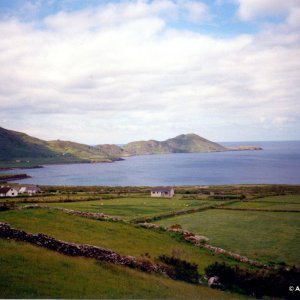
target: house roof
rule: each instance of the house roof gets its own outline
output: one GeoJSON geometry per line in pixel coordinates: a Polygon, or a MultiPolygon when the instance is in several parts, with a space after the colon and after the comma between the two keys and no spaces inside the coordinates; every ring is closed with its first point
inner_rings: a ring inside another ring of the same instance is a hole
{"type": "Polygon", "coordinates": [[[153,188],[152,187],[151,192],[171,192],[172,189],[173,191],[173,188],[163,187],[156,187],[158,188],[153,188]]]}
{"type": "Polygon", "coordinates": [[[0,188],[0,192],[1,194],[5,194],[12,188],[8,187],[2,187],[4,188],[0,188]]]}

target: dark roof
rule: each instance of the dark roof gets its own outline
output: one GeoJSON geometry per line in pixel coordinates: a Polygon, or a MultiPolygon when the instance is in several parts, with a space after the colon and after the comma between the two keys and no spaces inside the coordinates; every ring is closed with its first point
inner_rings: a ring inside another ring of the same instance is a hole
{"type": "Polygon", "coordinates": [[[158,187],[156,188],[151,188],[151,192],[172,192],[170,191],[174,188],[162,187],[158,187]]]}
{"type": "Polygon", "coordinates": [[[8,187],[2,187],[4,188],[0,188],[0,192],[1,194],[5,194],[12,188],[8,187]]]}

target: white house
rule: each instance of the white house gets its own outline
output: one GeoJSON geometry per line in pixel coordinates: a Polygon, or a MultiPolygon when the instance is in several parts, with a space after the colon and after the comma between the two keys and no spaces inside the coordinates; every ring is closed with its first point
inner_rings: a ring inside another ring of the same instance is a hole
{"type": "Polygon", "coordinates": [[[0,188],[0,197],[14,197],[18,196],[18,191],[16,189],[9,187],[4,187],[0,188]]]}
{"type": "Polygon", "coordinates": [[[28,186],[27,189],[27,193],[31,195],[33,194],[40,193],[41,191],[41,189],[37,186],[28,186]]]}
{"type": "Polygon", "coordinates": [[[152,188],[151,191],[151,197],[159,197],[172,198],[174,195],[174,190],[173,188],[163,187],[161,188],[152,188]]]}
{"type": "Polygon", "coordinates": [[[26,193],[26,187],[23,187],[19,188],[19,193],[21,194],[26,193]]]}
{"type": "Polygon", "coordinates": [[[25,187],[21,187],[19,190],[19,193],[26,193],[30,195],[38,193],[42,192],[41,191],[41,189],[37,186],[23,186],[25,187]]]}

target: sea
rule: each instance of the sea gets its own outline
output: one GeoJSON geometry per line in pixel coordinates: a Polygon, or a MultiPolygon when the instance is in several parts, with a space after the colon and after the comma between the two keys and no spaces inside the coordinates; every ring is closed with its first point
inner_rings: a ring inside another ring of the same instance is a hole
{"type": "MultiPolygon", "coordinates": [[[[221,143],[226,146],[249,145],[260,146],[264,150],[256,150],[204,153],[182,153],[158,155],[148,155],[129,157],[124,160],[110,163],[46,165],[42,168],[21,170],[32,178],[16,181],[17,183],[47,185],[72,186],[76,185],[89,186],[95,185],[102,186],[161,186],[194,185],[252,184],[300,184],[300,141],[285,141],[283,142],[247,142],[221,143]]],[[[21,173],[16,168],[12,173],[21,173]]]]}

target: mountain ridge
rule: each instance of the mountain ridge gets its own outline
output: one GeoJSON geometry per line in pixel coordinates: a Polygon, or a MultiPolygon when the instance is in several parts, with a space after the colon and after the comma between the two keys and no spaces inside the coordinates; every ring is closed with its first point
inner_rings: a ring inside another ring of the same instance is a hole
{"type": "Polygon", "coordinates": [[[262,148],[252,146],[227,148],[219,144],[208,140],[194,133],[182,134],[164,141],[151,140],[145,141],[136,141],[126,144],[121,147],[113,144],[101,144],[94,146],[68,141],[58,140],[46,141],[33,137],[21,132],[5,129],[0,126],[0,168],[11,166],[16,167],[23,167],[41,164],[70,163],[112,162],[117,161],[129,156],[157,154],[184,153],[216,152],[227,151],[257,150],[262,148]]]}

